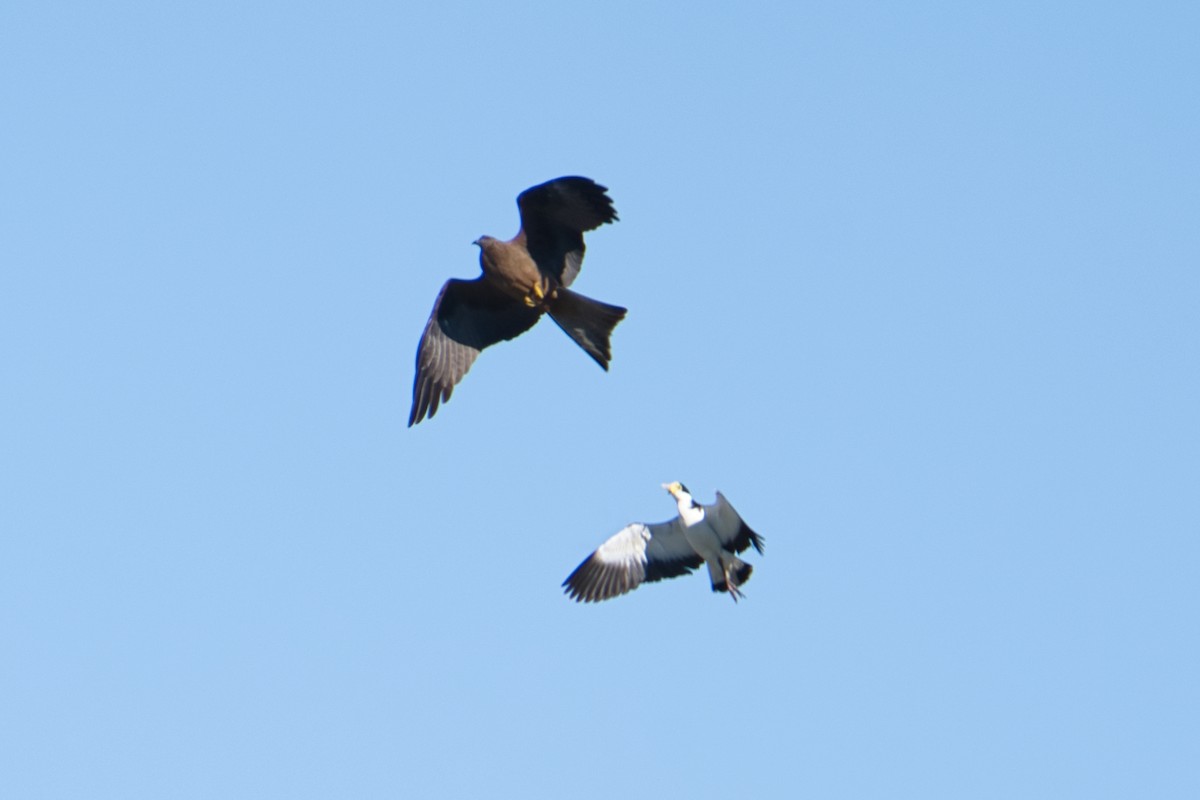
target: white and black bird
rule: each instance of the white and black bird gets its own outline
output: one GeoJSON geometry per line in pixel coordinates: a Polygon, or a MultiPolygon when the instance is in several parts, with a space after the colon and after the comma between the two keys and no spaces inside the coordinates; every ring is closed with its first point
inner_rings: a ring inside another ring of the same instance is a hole
{"type": "Polygon", "coordinates": [[[676,500],[680,515],[673,520],[655,524],[631,523],[609,539],[575,569],[563,584],[566,594],[578,602],[599,602],[631,591],[641,584],[687,574],[707,563],[713,592],[728,592],[735,602],[743,595],[739,587],[750,578],[752,566],[737,557],[752,546],[761,554],[764,538],[750,529],[720,492],[716,493],[716,502],[710,505],[698,504],[683,484],[674,482],[662,485],[676,500]]]}

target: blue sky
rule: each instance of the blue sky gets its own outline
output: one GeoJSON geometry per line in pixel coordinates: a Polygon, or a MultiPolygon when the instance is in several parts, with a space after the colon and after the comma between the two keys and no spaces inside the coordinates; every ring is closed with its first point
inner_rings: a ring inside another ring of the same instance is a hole
{"type": "Polygon", "coordinates": [[[1200,120],[1194,4],[698,3],[521,4],[448,3],[433,11],[380,3],[9,3],[0,12],[0,471],[0,795],[17,798],[648,797],[1192,798],[1199,794],[1200,426],[1200,120]],[[622,220],[592,234],[578,291],[629,308],[606,375],[549,322],[483,355],[437,418],[407,430],[415,345],[443,280],[477,275],[476,236],[514,234],[518,191],[559,174],[585,174],[609,186],[622,220]],[[702,576],[660,583],[596,607],[569,603],[558,585],[586,554],[626,523],[670,518],[666,481],[682,480],[705,502],[720,488],[768,543],[740,605],[711,594],[702,576]]]}

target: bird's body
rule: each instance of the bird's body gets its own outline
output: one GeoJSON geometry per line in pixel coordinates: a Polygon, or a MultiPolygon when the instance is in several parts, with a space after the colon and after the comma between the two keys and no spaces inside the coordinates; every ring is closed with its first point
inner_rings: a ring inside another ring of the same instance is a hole
{"type": "Polygon", "coordinates": [[[708,567],[714,591],[720,591],[727,565],[739,563],[741,560],[731,561],[718,533],[704,516],[704,512],[701,508],[694,522],[688,523],[686,518],[681,512],[681,517],[685,522],[683,533],[689,545],[703,560],[708,567]]]}
{"type": "Polygon", "coordinates": [[[713,592],[728,592],[735,601],[743,595],[740,589],[752,573],[752,567],[736,555],[751,547],[762,553],[763,538],[749,528],[719,491],[715,503],[707,506],[699,504],[681,483],[663,485],[676,500],[680,516],[668,522],[652,524],[632,523],[610,538],[576,569],[563,583],[567,595],[580,602],[597,602],[631,591],[641,584],[690,573],[701,565],[707,565],[713,592]]]}
{"type": "Polygon", "coordinates": [[[495,287],[511,298],[529,305],[528,299],[534,297],[537,290],[546,291],[554,277],[540,270],[526,249],[518,244],[502,241],[490,236],[482,236],[474,243],[480,247],[480,263],[482,271],[495,287]]]}
{"type": "Polygon", "coordinates": [[[612,330],[625,315],[626,309],[593,300],[567,289],[579,272],[585,248],[581,234],[618,219],[605,188],[586,178],[570,176],[556,179],[523,191],[518,198],[522,227],[515,237],[507,242],[488,236],[479,237],[481,276],[473,280],[451,279],[444,284],[422,336],[417,355],[410,426],[436,413],[440,403],[446,402],[479,353],[490,345],[516,337],[533,326],[545,312],[606,371],[611,358],[610,339],[612,330]]]}

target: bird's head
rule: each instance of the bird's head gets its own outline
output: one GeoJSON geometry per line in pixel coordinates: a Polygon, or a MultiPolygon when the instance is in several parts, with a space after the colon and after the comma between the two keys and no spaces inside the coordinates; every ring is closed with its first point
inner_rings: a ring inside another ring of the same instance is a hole
{"type": "Polygon", "coordinates": [[[676,501],[679,510],[687,525],[692,525],[699,519],[703,518],[702,510],[697,517],[697,510],[703,508],[692,496],[685,485],[679,482],[673,482],[668,484],[662,484],[663,488],[667,490],[676,501]]]}
{"type": "Polygon", "coordinates": [[[690,497],[690,493],[682,483],[678,482],[674,482],[670,483],[665,483],[661,485],[665,490],[678,500],[683,495],[690,497]]]}
{"type": "Polygon", "coordinates": [[[491,246],[498,241],[493,237],[485,235],[478,238],[472,243],[480,248],[480,253],[479,258],[481,269],[486,273],[491,273],[495,271],[494,263],[495,259],[494,252],[491,246]]]}

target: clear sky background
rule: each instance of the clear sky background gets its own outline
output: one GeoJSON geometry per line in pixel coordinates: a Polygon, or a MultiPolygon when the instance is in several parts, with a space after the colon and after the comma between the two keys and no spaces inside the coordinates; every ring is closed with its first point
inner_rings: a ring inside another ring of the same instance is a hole
{"type": "Polygon", "coordinates": [[[651,797],[1188,798],[1200,797],[1200,13],[1194,3],[476,3],[83,3],[5,2],[0,17],[0,795],[7,798],[651,797]],[[443,280],[478,275],[476,236],[514,234],[518,191],[559,174],[583,174],[609,186],[622,221],[592,233],[578,291],[631,309],[616,331],[607,375],[548,321],[483,355],[437,418],[407,430],[415,346],[443,280]],[[651,585],[600,606],[568,602],[559,583],[595,546],[628,522],[670,519],[666,481],[682,480],[706,503],[719,488],[768,543],[740,605],[712,593],[701,575],[651,585]]]}

